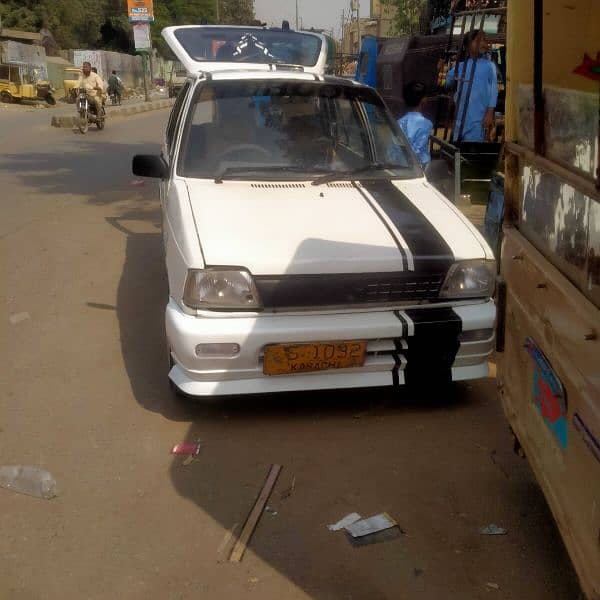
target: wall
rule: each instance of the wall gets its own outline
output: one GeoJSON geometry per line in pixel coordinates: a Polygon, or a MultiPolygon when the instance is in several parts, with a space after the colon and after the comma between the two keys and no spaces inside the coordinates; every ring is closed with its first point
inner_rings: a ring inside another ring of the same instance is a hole
{"type": "Polygon", "coordinates": [[[64,68],[74,66],[66,60],[59,57],[47,57],[48,79],[53,86],[57,89],[57,96],[60,97],[63,95],[64,87],[64,68]]]}
{"type": "Polygon", "coordinates": [[[4,41],[0,43],[0,52],[3,62],[12,63],[26,63],[31,69],[36,71],[38,79],[44,80],[48,78],[45,49],[41,46],[20,43],[15,41],[4,41]]]}
{"type": "Polygon", "coordinates": [[[89,61],[93,67],[97,68],[100,75],[106,80],[112,71],[116,70],[126,86],[131,87],[138,87],[143,85],[143,69],[141,57],[127,54],[100,50],[70,50],[68,53],[68,58],[74,65],[80,67],[84,61],[89,61]]]}

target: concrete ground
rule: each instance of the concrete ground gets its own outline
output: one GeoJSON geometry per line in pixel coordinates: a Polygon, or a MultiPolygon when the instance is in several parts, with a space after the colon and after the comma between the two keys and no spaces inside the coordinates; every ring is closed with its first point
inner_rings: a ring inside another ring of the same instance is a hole
{"type": "Polygon", "coordinates": [[[300,394],[191,403],[174,400],[169,392],[162,315],[167,295],[155,182],[139,183],[129,172],[133,153],[158,151],[167,112],[159,111],[109,123],[104,131],[84,135],[49,127],[47,109],[30,112],[0,110],[0,128],[5,142],[0,160],[0,278],[2,375],[0,384],[0,464],[40,465],[52,472],[60,487],[60,495],[49,502],[0,489],[0,599],[202,598],[324,599],[455,599],[576,600],[578,584],[545,501],[525,461],[513,454],[511,437],[491,379],[456,386],[452,394],[434,397],[385,389],[300,394]],[[269,505],[276,511],[264,515],[240,565],[225,562],[223,549],[230,530],[244,521],[272,462],[285,466],[269,505]],[[366,516],[387,510],[406,533],[395,539],[361,548],[351,547],[343,532],[330,533],[325,526],[354,510],[366,516]],[[198,439],[203,443],[199,459],[187,466],[169,452],[174,443],[198,439]],[[478,529],[492,522],[508,529],[505,536],[481,536],[478,529]],[[280,495],[295,478],[295,489],[289,498],[280,495]]]}

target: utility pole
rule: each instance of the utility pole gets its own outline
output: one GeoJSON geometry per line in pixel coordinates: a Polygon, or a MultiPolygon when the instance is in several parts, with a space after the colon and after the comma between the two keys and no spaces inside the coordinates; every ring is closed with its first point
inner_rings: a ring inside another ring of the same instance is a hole
{"type": "Polygon", "coordinates": [[[216,23],[219,24],[220,24],[220,0],[215,0],[216,4],[216,23]]]}
{"type": "Polygon", "coordinates": [[[298,0],[296,0],[295,3],[295,24],[296,30],[299,30],[299,7],[298,0]]]}

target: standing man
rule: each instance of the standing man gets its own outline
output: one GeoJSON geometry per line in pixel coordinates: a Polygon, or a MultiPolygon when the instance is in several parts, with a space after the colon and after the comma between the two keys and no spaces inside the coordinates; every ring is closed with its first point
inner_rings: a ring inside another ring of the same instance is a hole
{"type": "Polygon", "coordinates": [[[96,110],[96,114],[99,116],[103,113],[102,102],[102,96],[104,91],[102,78],[96,73],[92,72],[91,62],[85,61],[82,65],[82,74],[79,79],[77,85],[78,88],[83,88],[87,91],[89,99],[93,103],[96,110]]]}
{"type": "Polygon", "coordinates": [[[494,114],[498,96],[497,73],[495,65],[485,54],[487,46],[483,32],[477,29],[467,33],[464,37],[459,64],[448,71],[446,85],[451,86],[457,80],[457,91],[455,95],[456,109],[456,116],[454,128],[454,141],[477,142],[483,142],[494,124],[494,114]],[[469,95],[469,80],[473,74],[473,80],[469,95]]]}

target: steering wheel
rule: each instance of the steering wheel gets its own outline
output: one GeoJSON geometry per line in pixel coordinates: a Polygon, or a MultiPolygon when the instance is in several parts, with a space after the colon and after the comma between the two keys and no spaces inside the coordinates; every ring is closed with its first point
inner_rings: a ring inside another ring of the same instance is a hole
{"type": "Polygon", "coordinates": [[[259,145],[255,144],[238,144],[228,148],[217,157],[217,160],[222,160],[226,157],[231,155],[237,152],[243,151],[252,152],[258,152],[262,154],[265,158],[271,158],[273,154],[263,147],[259,145]]]}

